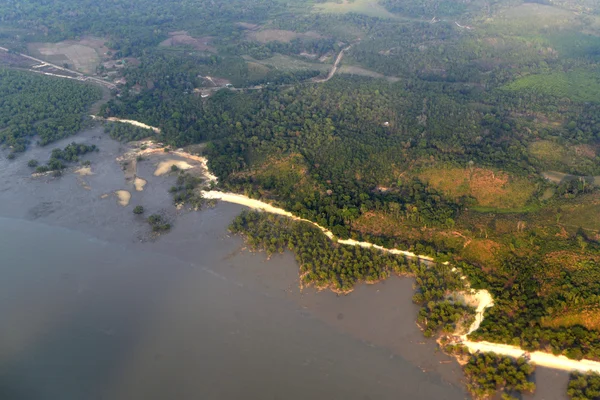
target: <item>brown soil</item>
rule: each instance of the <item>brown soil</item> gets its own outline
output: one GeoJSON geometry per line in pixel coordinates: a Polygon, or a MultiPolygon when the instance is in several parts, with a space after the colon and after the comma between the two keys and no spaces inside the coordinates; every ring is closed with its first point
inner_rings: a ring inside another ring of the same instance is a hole
{"type": "Polygon", "coordinates": [[[418,176],[433,187],[454,198],[465,196],[473,196],[481,207],[515,208],[524,206],[536,188],[526,180],[509,176],[506,172],[480,168],[433,168],[422,171],[418,176]]]}
{"type": "Polygon", "coordinates": [[[499,261],[497,256],[500,251],[502,246],[498,243],[494,241],[486,239],[473,239],[467,243],[460,255],[470,262],[471,262],[480,266],[484,270],[488,270],[493,269],[499,266],[499,261]]]}

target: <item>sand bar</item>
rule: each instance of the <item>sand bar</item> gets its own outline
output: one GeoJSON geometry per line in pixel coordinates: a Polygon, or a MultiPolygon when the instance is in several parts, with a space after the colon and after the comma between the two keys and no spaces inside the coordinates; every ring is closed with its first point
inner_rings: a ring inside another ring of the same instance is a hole
{"type": "Polygon", "coordinates": [[[147,181],[143,179],[136,176],[134,180],[134,184],[136,191],[143,191],[144,186],[147,184],[147,181]]]}
{"type": "Polygon", "coordinates": [[[88,176],[93,175],[92,170],[91,172],[91,167],[87,166],[88,167],[82,167],[74,171],[77,174],[81,176],[88,176]]]}
{"type": "Polygon", "coordinates": [[[157,168],[154,173],[154,176],[160,176],[165,174],[171,171],[172,166],[176,166],[179,170],[185,170],[193,168],[190,164],[185,161],[173,160],[166,160],[168,161],[163,161],[158,164],[157,168]]]}
{"type": "Polygon", "coordinates": [[[118,203],[122,206],[124,207],[128,205],[131,198],[131,193],[125,190],[118,190],[114,192],[116,193],[115,194],[118,198],[118,203]]]}

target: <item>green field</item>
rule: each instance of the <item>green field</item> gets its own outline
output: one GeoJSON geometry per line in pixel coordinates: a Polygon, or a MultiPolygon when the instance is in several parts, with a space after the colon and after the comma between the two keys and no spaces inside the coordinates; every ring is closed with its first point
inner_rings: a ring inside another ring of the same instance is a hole
{"type": "Polygon", "coordinates": [[[600,102],[600,82],[597,74],[586,71],[575,71],[566,73],[558,72],[547,74],[541,74],[531,75],[520,78],[505,86],[501,89],[512,91],[532,91],[541,95],[546,95],[569,99],[575,102],[600,102]]]}
{"type": "Polygon", "coordinates": [[[329,2],[317,4],[313,7],[315,11],[323,13],[341,13],[339,14],[354,13],[361,14],[373,17],[386,18],[396,18],[396,16],[388,11],[375,0],[344,0],[340,2],[329,2]]]}

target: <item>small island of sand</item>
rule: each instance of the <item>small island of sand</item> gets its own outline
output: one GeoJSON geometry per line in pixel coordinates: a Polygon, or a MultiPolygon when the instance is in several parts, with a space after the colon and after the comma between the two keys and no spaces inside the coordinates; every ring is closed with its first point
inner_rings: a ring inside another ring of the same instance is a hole
{"type": "Polygon", "coordinates": [[[136,191],[143,191],[144,187],[147,183],[148,182],[144,179],[140,178],[136,176],[134,180],[134,184],[136,191]]]}
{"type": "Polygon", "coordinates": [[[128,191],[124,190],[119,190],[115,191],[115,194],[118,198],[118,203],[122,206],[124,207],[128,205],[131,198],[131,194],[128,191]]]}
{"type": "Polygon", "coordinates": [[[91,167],[87,166],[86,167],[82,167],[74,171],[74,172],[80,176],[88,176],[93,175],[93,172],[91,171],[91,167]]]}

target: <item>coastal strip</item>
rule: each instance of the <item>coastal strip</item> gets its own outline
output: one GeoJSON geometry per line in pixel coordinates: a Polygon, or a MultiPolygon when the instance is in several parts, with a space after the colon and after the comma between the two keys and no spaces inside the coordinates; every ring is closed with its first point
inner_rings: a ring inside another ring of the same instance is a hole
{"type": "MultiPolygon", "coordinates": [[[[467,335],[477,330],[482,322],[485,310],[494,306],[492,295],[486,290],[471,290],[463,294],[470,298],[476,309],[476,317],[467,334],[460,336],[459,343],[465,346],[471,353],[482,352],[490,352],[513,357],[525,356],[532,362],[538,365],[554,369],[585,372],[591,371],[600,373],[600,362],[585,359],[579,360],[573,360],[563,356],[557,356],[549,353],[538,351],[530,353],[516,346],[481,341],[477,342],[468,340],[467,335]]],[[[410,257],[429,262],[435,261],[432,257],[417,255],[411,252],[395,249],[389,249],[367,242],[362,242],[351,239],[338,239],[328,230],[312,221],[298,217],[287,211],[262,201],[250,198],[240,194],[211,190],[201,192],[204,198],[224,201],[248,207],[252,209],[258,210],[288,217],[298,221],[307,222],[320,229],[328,238],[342,244],[367,248],[374,248],[388,253],[410,257]]],[[[208,170],[206,158],[188,153],[179,148],[173,153],[181,157],[199,162],[205,170],[205,177],[209,183],[217,183],[217,177],[208,170]]],[[[157,153],[161,144],[157,143],[145,142],[151,147],[136,154],[148,154],[157,153]]],[[[117,121],[158,130],[136,121],[116,119],[117,121]]],[[[103,118],[92,116],[96,119],[103,118]]]]}
{"type": "Polygon", "coordinates": [[[213,199],[241,205],[254,209],[288,217],[294,220],[299,221],[307,222],[320,229],[329,239],[334,240],[338,243],[353,246],[359,246],[365,248],[373,248],[396,255],[401,255],[426,261],[433,262],[433,257],[417,255],[411,252],[395,249],[388,249],[378,245],[367,242],[352,240],[354,239],[339,239],[334,236],[332,232],[312,221],[298,217],[285,210],[259,200],[252,199],[246,196],[239,194],[216,191],[205,191],[201,193],[205,199],[213,199]]]}
{"type": "MultiPolygon", "coordinates": [[[[549,353],[538,351],[530,353],[516,346],[487,342],[483,341],[479,342],[468,340],[467,335],[477,330],[484,319],[485,310],[494,306],[493,299],[490,293],[485,290],[470,290],[470,293],[465,293],[472,301],[477,309],[475,319],[467,334],[460,336],[459,343],[467,347],[471,353],[482,352],[491,352],[517,358],[524,356],[537,365],[559,370],[587,372],[591,371],[600,373],[600,362],[589,360],[573,360],[563,356],[557,356],[549,353]]],[[[244,206],[254,209],[288,217],[295,220],[307,222],[317,227],[329,238],[342,244],[367,248],[374,248],[391,254],[402,255],[427,261],[433,261],[432,257],[417,255],[411,252],[395,249],[389,249],[367,242],[362,242],[350,239],[342,240],[335,237],[332,232],[309,220],[300,218],[285,210],[264,202],[239,194],[216,191],[203,191],[203,198],[219,200],[244,206]]]]}

